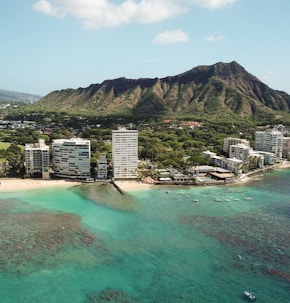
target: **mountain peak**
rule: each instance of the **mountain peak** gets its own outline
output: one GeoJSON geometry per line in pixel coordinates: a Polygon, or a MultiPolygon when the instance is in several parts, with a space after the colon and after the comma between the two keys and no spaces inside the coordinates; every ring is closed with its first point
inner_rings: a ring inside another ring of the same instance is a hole
{"type": "Polygon", "coordinates": [[[122,115],[142,117],[176,114],[174,115],[220,114],[237,114],[244,116],[259,114],[259,112],[270,113],[274,110],[285,111],[289,112],[290,106],[290,96],[270,88],[247,71],[235,61],[228,63],[219,62],[213,65],[201,65],[181,74],[160,78],[129,79],[122,77],[112,80],[107,80],[99,84],[93,84],[86,88],[75,90],[53,92],[43,98],[36,104],[36,108],[73,112],[82,112],[99,116],[110,115],[122,115]]]}

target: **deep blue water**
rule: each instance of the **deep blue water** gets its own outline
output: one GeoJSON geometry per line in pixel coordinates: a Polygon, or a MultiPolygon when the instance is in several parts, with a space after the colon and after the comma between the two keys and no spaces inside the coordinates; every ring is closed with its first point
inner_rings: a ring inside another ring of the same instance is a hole
{"type": "Polygon", "coordinates": [[[178,187],[159,187],[131,192],[123,196],[109,186],[90,185],[68,189],[50,189],[0,194],[0,293],[1,303],[31,303],[38,302],[57,303],[121,302],[175,303],[184,302],[194,303],[247,302],[242,292],[249,289],[256,294],[258,302],[288,303],[290,297],[290,170],[271,171],[252,183],[230,186],[178,187]]]}

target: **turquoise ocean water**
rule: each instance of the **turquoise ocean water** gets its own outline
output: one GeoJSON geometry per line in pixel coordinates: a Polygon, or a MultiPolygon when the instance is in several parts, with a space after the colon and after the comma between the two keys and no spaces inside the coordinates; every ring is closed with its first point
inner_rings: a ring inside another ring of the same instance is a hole
{"type": "Polygon", "coordinates": [[[159,187],[131,192],[123,196],[110,186],[89,185],[67,189],[50,189],[0,194],[0,293],[1,303],[58,303],[123,302],[178,303],[185,302],[194,303],[247,302],[242,291],[249,290],[256,294],[258,302],[290,303],[290,169],[269,172],[250,183],[231,186],[178,187],[159,187]]]}

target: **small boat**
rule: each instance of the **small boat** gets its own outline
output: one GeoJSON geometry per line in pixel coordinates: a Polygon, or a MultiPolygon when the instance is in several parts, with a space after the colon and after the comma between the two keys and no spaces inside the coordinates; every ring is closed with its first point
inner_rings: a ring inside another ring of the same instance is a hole
{"type": "Polygon", "coordinates": [[[252,293],[254,292],[244,291],[244,295],[251,301],[252,301],[256,300],[256,296],[252,293]]]}
{"type": "Polygon", "coordinates": [[[197,199],[193,199],[193,202],[199,202],[199,200],[197,199]]]}

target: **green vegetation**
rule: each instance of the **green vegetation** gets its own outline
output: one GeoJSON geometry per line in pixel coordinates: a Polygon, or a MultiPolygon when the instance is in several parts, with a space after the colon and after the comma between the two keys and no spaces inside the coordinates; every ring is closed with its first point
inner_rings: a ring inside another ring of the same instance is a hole
{"type": "Polygon", "coordinates": [[[4,142],[0,142],[0,150],[7,150],[8,148],[11,144],[12,143],[4,142]]]}
{"type": "Polygon", "coordinates": [[[0,164],[1,162],[0,172],[1,176],[22,176],[24,173],[24,155],[23,150],[24,150],[23,146],[19,146],[13,143],[6,143],[0,142],[0,164]]]}
{"type": "Polygon", "coordinates": [[[106,153],[108,161],[111,161],[111,143],[112,129],[117,129],[120,125],[139,130],[139,159],[147,161],[152,166],[162,168],[170,166],[181,169],[185,169],[190,166],[205,163],[201,153],[207,149],[223,156],[223,143],[225,137],[237,137],[247,139],[254,147],[254,137],[257,125],[269,125],[282,124],[286,127],[290,127],[290,119],[286,113],[277,112],[276,116],[261,114],[242,119],[238,114],[230,114],[225,110],[223,118],[219,115],[208,115],[200,113],[195,115],[189,114],[178,117],[174,114],[167,116],[172,121],[165,123],[163,117],[153,117],[139,121],[132,117],[116,116],[99,117],[79,114],[72,115],[65,112],[32,112],[30,106],[10,110],[5,118],[9,120],[25,121],[29,120],[37,122],[37,128],[11,129],[5,129],[0,132],[0,158],[10,164],[11,170],[5,173],[9,175],[18,174],[23,171],[23,149],[25,144],[37,142],[40,138],[45,140],[46,144],[50,145],[54,139],[75,137],[82,137],[91,141],[91,156],[92,168],[97,165],[97,161],[102,153],[106,153]],[[179,127],[180,121],[199,121],[203,127],[191,129],[179,127]],[[42,132],[46,129],[52,130],[46,134],[42,132]]]}

